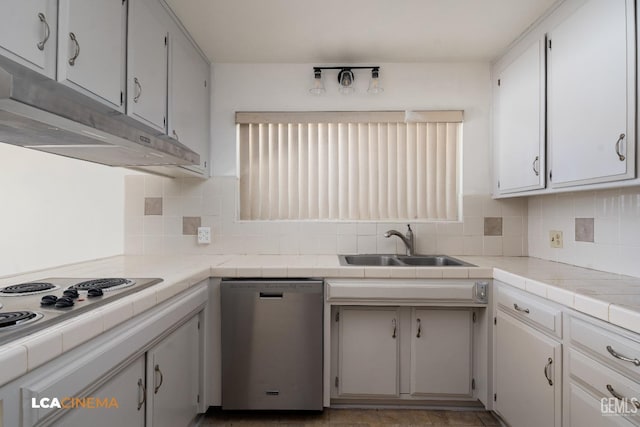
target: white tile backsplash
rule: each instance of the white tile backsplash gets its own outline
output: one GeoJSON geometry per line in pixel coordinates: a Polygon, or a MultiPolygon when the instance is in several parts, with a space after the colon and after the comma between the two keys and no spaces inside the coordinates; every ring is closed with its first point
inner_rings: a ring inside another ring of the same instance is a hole
{"type": "MultiPolygon", "coordinates": [[[[390,229],[406,232],[406,222],[334,222],[312,221],[238,221],[236,215],[238,182],[234,177],[215,177],[205,181],[191,178],[179,178],[173,179],[142,175],[134,175],[126,178],[125,249],[126,254],[281,254],[305,254],[328,255],[339,253],[404,253],[404,244],[396,237],[384,238],[383,233],[390,229]],[[182,236],[182,216],[201,217],[201,225],[212,227],[212,244],[198,246],[195,236],[182,236]],[[143,217],[144,197],[157,197],[163,197],[163,216],[143,217]]],[[[411,222],[418,253],[445,253],[453,255],[503,255],[503,247],[513,255],[526,255],[527,227],[527,205],[525,200],[494,200],[488,195],[474,194],[463,197],[464,220],[460,222],[411,222]],[[484,216],[504,217],[504,246],[502,237],[491,239],[484,236],[484,216]]]]}
{"type": "Polygon", "coordinates": [[[631,187],[623,189],[619,189],[550,195],[532,197],[528,199],[527,232],[529,256],[581,266],[616,273],[640,277],[640,264],[637,257],[640,252],[640,187],[631,187]],[[594,218],[594,242],[575,242],[575,218],[594,218]],[[564,245],[559,249],[550,248],[549,239],[549,230],[563,230],[564,245]]]}

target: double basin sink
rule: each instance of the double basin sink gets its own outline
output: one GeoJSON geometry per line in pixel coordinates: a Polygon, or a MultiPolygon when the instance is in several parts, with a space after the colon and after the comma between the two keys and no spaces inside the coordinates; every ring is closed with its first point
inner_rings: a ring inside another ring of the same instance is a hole
{"type": "Polygon", "coordinates": [[[340,266],[363,266],[418,267],[474,267],[474,265],[446,255],[412,255],[412,256],[388,254],[360,254],[356,255],[339,255],[340,266]]]}

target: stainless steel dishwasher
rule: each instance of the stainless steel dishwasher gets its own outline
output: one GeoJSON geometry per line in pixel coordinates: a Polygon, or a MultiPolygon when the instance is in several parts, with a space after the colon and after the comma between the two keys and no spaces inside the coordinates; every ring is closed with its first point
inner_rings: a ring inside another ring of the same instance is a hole
{"type": "Polygon", "coordinates": [[[322,280],[294,279],[263,280],[245,279],[223,279],[221,287],[222,343],[222,409],[279,410],[323,410],[322,386],[323,382],[323,284],[322,280]]]}

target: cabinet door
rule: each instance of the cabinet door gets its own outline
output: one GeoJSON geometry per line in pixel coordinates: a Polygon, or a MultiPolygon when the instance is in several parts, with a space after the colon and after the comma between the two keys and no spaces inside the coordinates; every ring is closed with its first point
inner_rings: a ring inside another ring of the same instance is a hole
{"type": "Polygon", "coordinates": [[[55,78],[57,19],[57,2],[53,0],[3,0],[0,4],[0,54],[29,67],[51,78],[55,78]]]}
{"type": "Polygon", "coordinates": [[[200,164],[189,168],[201,172],[207,171],[209,160],[209,147],[210,143],[209,132],[210,113],[209,106],[209,88],[210,68],[208,62],[203,58],[185,35],[176,27],[170,36],[170,88],[169,135],[182,143],[200,155],[200,164]]]}
{"type": "Polygon", "coordinates": [[[166,126],[167,95],[167,47],[168,39],[167,24],[169,17],[158,1],[148,0],[131,0],[131,5],[129,17],[128,49],[128,86],[127,109],[128,114],[164,134],[166,126]]]}
{"type": "Polygon", "coordinates": [[[126,28],[126,2],[97,0],[60,0],[59,7],[58,70],[58,80],[65,82],[120,111],[124,111],[124,86],[126,50],[125,40],[126,28]]]}
{"type": "Polygon", "coordinates": [[[544,39],[533,44],[501,72],[496,83],[495,138],[497,152],[499,189],[500,194],[543,188],[545,181],[545,118],[544,108],[545,86],[545,62],[544,39]]]}
{"type": "Polygon", "coordinates": [[[472,365],[472,312],[468,310],[454,310],[416,309],[413,314],[411,365],[411,391],[412,395],[429,394],[467,396],[471,395],[472,365]]]}
{"type": "Polygon", "coordinates": [[[561,417],[560,391],[561,387],[561,344],[506,314],[498,309],[496,328],[496,351],[495,374],[496,408],[508,424],[514,427],[524,427],[555,426],[560,425],[561,417]]]}
{"type": "Polygon", "coordinates": [[[200,383],[200,352],[199,317],[197,314],[147,353],[147,374],[148,382],[147,395],[149,418],[153,427],[162,427],[187,426],[197,414],[200,383]]]}
{"type": "Polygon", "coordinates": [[[548,51],[548,123],[550,155],[550,182],[553,187],[612,181],[633,177],[635,172],[635,45],[634,2],[630,0],[589,0],[549,34],[548,51]]]}
{"type": "Polygon", "coordinates": [[[145,357],[141,356],[102,386],[89,395],[101,400],[106,399],[107,406],[98,408],[75,408],[68,411],[68,415],[57,421],[56,426],[67,427],[87,426],[98,427],[128,426],[127,427],[145,426],[145,407],[144,403],[145,393],[145,357]],[[114,398],[117,403],[117,407],[111,405],[114,398]]]}
{"type": "Polygon", "coordinates": [[[399,327],[399,310],[395,308],[380,307],[374,308],[342,307],[340,311],[339,341],[338,348],[339,355],[338,382],[338,390],[340,395],[362,395],[386,397],[398,397],[399,369],[398,359],[400,334],[399,327]]]}

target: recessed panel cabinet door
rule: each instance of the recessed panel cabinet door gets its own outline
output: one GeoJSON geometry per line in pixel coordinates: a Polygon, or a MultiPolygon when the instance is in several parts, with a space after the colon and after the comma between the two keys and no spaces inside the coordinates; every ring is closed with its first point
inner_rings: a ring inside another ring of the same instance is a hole
{"type": "Polygon", "coordinates": [[[498,175],[499,185],[498,191],[502,194],[544,188],[545,164],[545,122],[544,118],[545,76],[545,55],[544,40],[535,42],[501,72],[496,82],[495,136],[499,171],[498,175]]]}
{"type": "Polygon", "coordinates": [[[145,426],[145,412],[146,408],[144,404],[145,394],[145,357],[141,356],[102,386],[90,394],[90,397],[94,397],[102,402],[106,399],[107,407],[93,408],[76,408],[68,410],[68,415],[55,422],[55,426],[66,427],[88,426],[95,427],[112,427],[116,426],[125,427],[145,426]],[[113,406],[109,407],[112,403],[113,399],[117,402],[117,407],[113,406]]]}
{"type": "Polygon", "coordinates": [[[394,307],[366,308],[343,307],[339,310],[340,316],[339,348],[338,391],[341,396],[362,395],[377,397],[397,397],[399,392],[398,359],[400,333],[399,328],[399,310],[394,307]]]}
{"type": "Polygon", "coordinates": [[[126,19],[127,7],[126,2],[97,0],[60,0],[59,5],[58,68],[58,80],[69,84],[74,87],[120,111],[124,111],[124,88],[126,49],[126,19]]]}
{"type": "Polygon", "coordinates": [[[537,427],[544,426],[551,427],[560,425],[561,419],[561,344],[555,341],[525,324],[498,310],[496,328],[496,354],[495,375],[496,409],[511,427],[537,427]]]}
{"type": "Polygon", "coordinates": [[[468,310],[451,310],[415,309],[413,317],[411,363],[411,391],[412,395],[431,394],[459,396],[467,396],[471,395],[472,365],[472,312],[468,310]]]}
{"type": "Polygon", "coordinates": [[[550,153],[550,181],[552,187],[558,187],[612,181],[634,177],[635,171],[635,13],[633,0],[589,0],[548,34],[548,129],[550,153]]]}
{"type": "Polygon", "coordinates": [[[200,164],[192,167],[196,171],[203,172],[207,170],[210,140],[209,133],[209,90],[210,68],[208,63],[199,53],[187,37],[176,28],[170,36],[170,50],[171,54],[170,67],[170,90],[169,129],[168,134],[182,143],[200,155],[200,164]]]}
{"type": "Polygon", "coordinates": [[[53,0],[1,0],[0,5],[0,54],[29,67],[51,78],[55,77],[57,22],[57,2],[53,0]]]}
{"type": "Polygon", "coordinates": [[[190,424],[198,412],[198,395],[200,384],[200,342],[198,326],[200,317],[196,315],[147,353],[147,376],[148,380],[147,393],[148,410],[150,414],[149,418],[153,427],[165,427],[186,426],[190,424]]]}
{"type": "Polygon", "coordinates": [[[167,89],[167,70],[168,16],[158,1],[148,0],[130,0],[128,43],[128,81],[127,114],[137,119],[162,133],[166,133],[167,89]]]}

